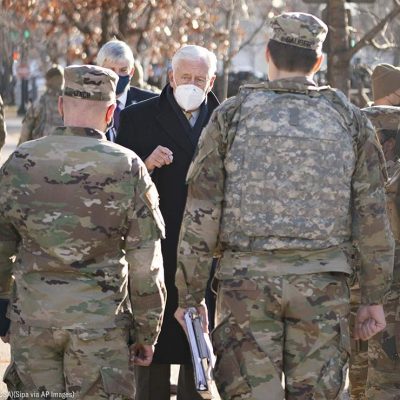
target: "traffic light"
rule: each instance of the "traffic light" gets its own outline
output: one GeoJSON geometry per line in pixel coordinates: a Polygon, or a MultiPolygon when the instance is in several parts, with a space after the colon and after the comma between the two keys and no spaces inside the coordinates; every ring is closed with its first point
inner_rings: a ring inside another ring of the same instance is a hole
{"type": "Polygon", "coordinates": [[[25,29],[23,33],[23,36],[25,40],[28,40],[30,37],[30,31],[27,29],[25,29]]]}

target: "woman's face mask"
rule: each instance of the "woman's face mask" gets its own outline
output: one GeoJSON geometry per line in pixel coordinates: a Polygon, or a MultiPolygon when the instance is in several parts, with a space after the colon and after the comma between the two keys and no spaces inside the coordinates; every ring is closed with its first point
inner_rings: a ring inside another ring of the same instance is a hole
{"type": "Polygon", "coordinates": [[[183,84],[176,87],[174,91],[174,96],[177,102],[181,108],[185,111],[193,111],[199,108],[202,103],[205,99],[206,95],[205,91],[195,85],[191,84],[183,84]]]}

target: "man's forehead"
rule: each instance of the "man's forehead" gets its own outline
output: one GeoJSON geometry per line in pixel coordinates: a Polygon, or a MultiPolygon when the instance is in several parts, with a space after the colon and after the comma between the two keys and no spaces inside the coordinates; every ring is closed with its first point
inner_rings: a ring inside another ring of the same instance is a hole
{"type": "Polygon", "coordinates": [[[179,60],[175,67],[176,72],[177,72],[181,74],[193,74],[208,75],[209,71],[209,67],[207,63],[204,59],[183,59],[179,60]]]}
{"type": "Polygon", "coordinates": [[[114,61],[109,59],[106,59],[104,63],[103,67],[108,68],[122,69],[123,68],[129,68],[130,65],[128,60],[125,59],[117,60],[114,61]]]}

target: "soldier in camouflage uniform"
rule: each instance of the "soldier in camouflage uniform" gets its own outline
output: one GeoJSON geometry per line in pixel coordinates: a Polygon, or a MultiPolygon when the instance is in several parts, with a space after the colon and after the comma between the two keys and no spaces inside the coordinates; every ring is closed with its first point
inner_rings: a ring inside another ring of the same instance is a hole
{"type": "Polygon", "coordinates": [[[180,306],[175,314],[181,322],[184,308],[198,305],[202,299],[211,257],[217,244],[224,253],[215,275],[219,281],[217,303],[217,325],[212,334],[217,360],[215,377],[222,399],[280,400],[339,399],[344,386],[350,349],[348,318],[349,314],[349,292],[347,280],[352,271],[347,256],[354,240],[362,253],[361,279],[362,303],[356,319],[356,337],[367,339],[385,327],[382,303],[389,287],[393,260],[393,240],[386,212],[382,170],[383,157],[373,128],[367,118],[338,91],[327,87],[317,87],[311,78],[322,62],[321,46],[327,32],[326,24],[310,14],[285,13],[272,20],[273,35],[268,44],[267,54],[270,82],[243,86],[237,96],[226,101],[215,111],[199,142],[198,149],[187,176],[189,190],[181,233],[177,279],[180,306]],[[282,373],[285,373],[285,389],[281,384],[282,373]]]}
{"type": "Polygon", "coordinates": [[[60,66],[54,66],[47,71],[46,76],[46,90],[37,104],[33,104],[28,110],[24,118],[20,135],[19,144],[48,135],[53,132],[56,127],[63,126],[63,121],[58,111],[58,99],[62,92],[62,88],[64,83],[63,68],[60,66]]]}
{"type": "MultiPolygon", "coordinates": [[[[396,203],[399,169],[398,159],[400,154],[400,144],[397,132],[400,120],[400,69],[388,64],[379,64],[374,70],[372,76],[372,83],[374,99],[374,106],[363,109],[376,128],[383,150],[386,161],[386,167],[384,171],[386,183],[386,190],[388,198],[388,208],[391,225],[396,245],[395,262],[398,258],[397,254],[399,222],[396,203]]],[[[388,325],[387,329],[369,341],[351,340],[352,349],[350,361],[349,376],[350,384],[349,388],[351,400],[362,400],[368,398],[383,398],[380,392],[378,397],[374,397],[372,389],[368,390],[369,394],[367,397],[367,385],[383,389],[386,381],[390,393],[390,383],[396,387],[400,382],[399,377],[393,378],[398,372],[399,364],[397,360],[396,340],[394,336],[390,336],[390,332],[394,330],[396,325],[395,319],[400,317],[393,315],[393,307],[399,300],[396,272],[396,262],[394,268],[394,280],[388,302],[385,306],[385,313],[388,325]],[[372,354],[370,349],[370,343],[374,343],[373,347],[379,347],[381,355],[372,354]],[[376,373],[376,368],[387,372],[385,380],[376,373]],[[385,350],[378,344],[381,339],[386,341],[385,350]]],[[[351,288],[351,320],[353,321],[360,303],[360,287],[357,279],[351,288]]],[[[392,399],[391,394],[387,399],[392,399]]]]}
{"type": "Polygon", "coordinates": [[[5,120],[4,115],[4,105],[2,99],[0,95],[0,151],[3,146],[4,146],[5,142],[6,134],[7,136],[5,120]]]}
{"type": "Polygon", "coordinates": [[[0,177],[0,300],[10,299],[10,338],[12,361],[4,378],[9,388],[30,394],[26,398],[66,398],[72,394],[75,399],[134,399],[134,384],[130,361],[138,365],[149,365],[160,328],[165,301],[165,294],[160,239],[164,234],[164,224],[158,206],[158,194],[142,161],[131,151],[106,140],[104,131],[111,121],[115,105],[116,74],[107,69],[91,66],[70,66],[65,69],[66,86],[60,104],[66,127],[57,128],[51,135],[20,145],[3,166],[0,177]],[[128,348],[129,330],[133,344],[128,348]],[[16,280],[12,288],[11,273],[16,280]]]}

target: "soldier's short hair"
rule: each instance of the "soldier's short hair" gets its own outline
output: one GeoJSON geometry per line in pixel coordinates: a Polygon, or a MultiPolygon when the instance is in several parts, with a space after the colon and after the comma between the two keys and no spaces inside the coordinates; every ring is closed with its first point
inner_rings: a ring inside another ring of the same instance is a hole
{"type": "Polygon", "coordinates": [[[176,70],[179,61],[184,60],[203,60],[207,63],[209,70],[209,77],[215,75],[217,68],[217,59],[214,53],[205,48],[201,46],[195,45],[185,45],[176,52],[172,58],[172,70],[176,70]]]}
{"type": "Polygon", "coordinates": [[[114,63],[123,61],[127,61],[129,64],[129,69],[133,69],[135,60],[131,49],[126,43],[120,40],[116,39],[112,39],[103,45],[100,49],[97,55],[96,61],[99,66],[104,66],[108,62],[114,63]]]}
{"type": "Polygon", "coordinates": [[[275,40],[270,40],[268,43],[268,48],[273,61],[278,69],[289,72],[298,71],[302,72],[306,74],[311,72],[319,57],[319,52],[313,49],[295,46],[288,44],[279,42],[275,40]]]}

